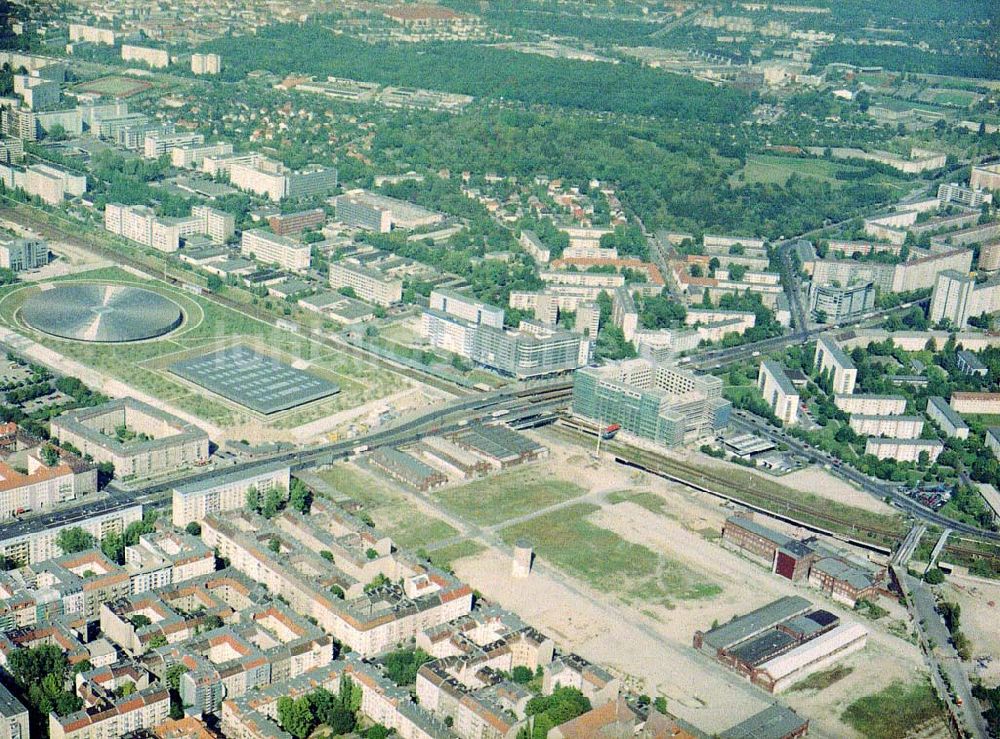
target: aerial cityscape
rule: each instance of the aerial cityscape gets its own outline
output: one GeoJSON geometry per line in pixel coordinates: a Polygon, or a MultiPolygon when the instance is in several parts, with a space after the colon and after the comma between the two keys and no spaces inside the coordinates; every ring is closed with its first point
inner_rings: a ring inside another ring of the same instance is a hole
{"type": "Polygon", "coordinates": [[[991,0],[659,0],[0,0],[0,739],[592,739],[916,739],[1000,737],[1000,8],[991,0]]]}

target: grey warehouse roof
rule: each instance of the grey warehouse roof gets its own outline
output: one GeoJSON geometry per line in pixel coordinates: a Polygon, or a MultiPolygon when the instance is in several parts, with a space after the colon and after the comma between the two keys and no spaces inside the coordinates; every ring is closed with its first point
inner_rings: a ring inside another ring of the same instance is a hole
{"type": "Polygon", "coordinates": [[[169,368],[171,372],[225,398],[257,412],[267,414],[285,410],[338,393],[340,389],[338,385],[245,347],[239,346],[224,349],[173,364],[169,368]]]}
{"type": "Polygon", "coordinates": [[[768,604],[730,622],[710,631],[704,635],[704,642],[717,649],[726,649],[784,620],[800,614],[812,606],[809,601],[799,596],[786,596],[778,600],[768,604]]]}

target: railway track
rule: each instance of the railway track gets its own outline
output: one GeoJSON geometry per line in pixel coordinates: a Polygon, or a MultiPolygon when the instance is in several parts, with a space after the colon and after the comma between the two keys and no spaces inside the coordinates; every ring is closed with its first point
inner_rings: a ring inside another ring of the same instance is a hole
{"type": "Polygon", "coordinates": [[[742,492],[729,480],[717,474],[676,460],[666,460],[650,453],[630,451],[627,458],[652,470],[669,475],[689,485],[693,484],[707,492],[757,508],[763,508],[770,513],[790,519],[816,532],[842,539],[854,539],[858,536],[867,536],[871,541],[858,539],[859,543],[867,544],[876,543],[893,547],[903,538],[905,532],[866,524],[839,517],[815,508],[754,487],[742,492]],[[767,505],[763,506],[753,501],[764,501],[767,505]],[[854,536],[846,535],[846,531],[853,532],[854,536]]]}
{"type": "MultiPolygon", "coordinates": [[[[732,481],[712,472],[679,460],[667,459],[653,453],[612,443],[609,447],[614,451],[619,462],[671,479],[691,488],[744,505],[770,516],[804,527],[809,530],[884,553],[891,553],[905,536],[905,532],[842,518],[808,505],[787,500],[779,495],[756,489],[741,492],[732,481]],[[848,535],[844,531],[850,531],[866,538],[848,535]]],[[[1000,570],[1000,550],[993,552],[957,544],[947,544],[944,551],[967,560],[987,560],[1000,570]]],[[[593,435],[593,430],[563,420],[563,424],[587,435],[593,435]]]]}
{"type": "MultiPolygon", "coordinates": [[[[678,460],[668,459],[653,453],[609,441],[607,448],[619,463],[649,472],[692,488],[735,503],[809,530],[883,553],[890,553],[907,532],[852,521],[757,488],[741,490],[730,480],[710,471],[678,460]]],[[[589,436],[595,435],[593,430],[562,418],[562,425],[589,436]]]]}

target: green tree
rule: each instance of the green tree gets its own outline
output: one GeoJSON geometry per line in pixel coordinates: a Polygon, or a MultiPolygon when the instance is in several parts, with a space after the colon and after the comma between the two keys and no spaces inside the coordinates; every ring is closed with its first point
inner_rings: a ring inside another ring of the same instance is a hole
{"type": "Polygon", "coordinates": [[[281,549],[281,544],[280,540],[276,537],[271,537],[268,543],[268,547],[272,552],[276,553],[280,553],[281,549]]]}
{"type": "Polygon", "coordinates": [[[165,674],[165,679],[166,683],[170,689],[175,691],[179,690],[179,682],[182,675],[189,671],[189,668],[185,665],[181,663],[175,663],[168,668],[165,674]]]}
{"type": "Polygon", "coordinates": [[[124,564],[125,560],[125,544],[123,535],[113,530],[108,532],[101,541],[101,550],[108,558],[120,565],[124,564]]]}
{"type": "Polygon", "coordinates": [[[532,672],[528,667],[517,665],[511,671],[511,677],[514,682],[520,684],[527,684],[534,677],[532,672]]]}
{"type": "Polygon", "coordinates": [[[57,536],[56,542],[63,554],[69,554],[78,552],[93,548],[96,544],[95,538],[78,526],[62,529],[57,536]]]}
{"type": "Polygon", "coordinates": [[[133,546],[137,545],[141,536],[151,533],[155,530],[155,522],[158,514],[154,511],[149,511],[143,515],[143,519],[132,523],[127,526],[123,535],[123,538],[126,546],[133,546]]]}
{"type": "Polygon", "coordinates": [[[353,714],[360,710],[363,694],[362,696],[363,689],[361,685],[353,682],[349,676],[344,676],[341,681],[339,696],[342,706],[353,714]]]}
{"type": "Polygon", "coordinates": [[[371,581],[364,586],[363,590],[367,593],[389,583],[389,579],[382,573],[378,573],[371,581]]]}
{"type": "Polygon", "coordinates": [[[246,509],[251,512],[258,513],[261,511],[261,497],[259,491],[256,486],[252,485],[246,490],[245,501],[246,509]]]}
{"type": "Polygon", "coordinates": [[[290,485],[289,494],[289,504],[291,508],[303,514],[309,514],[312,502],[312,494],[308,487],[298,478],[293,478],[290,485]]]}
{"type": "Polygon", "coordinates": [[[314,714],[308,697],[304,697],[294,700],[288,697],[279,698],[277,708],[279,722],[282,728],[297,739],[304,739],[310,735],[316,726],[316,718],[314,714]]]}
{"type": "Polygon", "coordinates": [[[44,464],[49,467],[53,467],[59,462],[60,458],[58,450],[51,445],[47,444],[41,448],[40,455],[44,464]]]}
{"type": "Polygon", "coordinates": [[[309,695],[310,702],[317,720],[322,724],[328,727],[333,735],[347,734],[353,731],[356,725],[354,713],[349,707],[350,680],[346,676],[342,679],[348,680],[348,698],[346,702],[341,696],[336,696],[322,687],[318,688],[309,695]]]}
{"type": "Polygon", "coordinates": [[[414,685],[416,678],[419,667],[432,659],[427,653],[420,649],[402,649],[391,652],[383,658],[383,666],[387,677],[398,685],[403,686],[414,685]]]}
{"type": "Polygon", "coordinates": [[[286,501],[284,493],[280,488],[274,487],[266,492],[261,512],[264,517],[268,519],[273,518],[284,508],[286,501]]]}
{"type": "Polygon", "coordinates": [[[187,533],[193,536],[200,536],[202,529],[199,523],[195,521],[191,521],[186,525],[185,530],[187,533]]]}
{"type": "Polygon", "coordinates": [[[165,636],[161,633],[157,633],[150,638],[146,644],[147,650],[152,650],[167,646],[168,642],[165,636]]]}

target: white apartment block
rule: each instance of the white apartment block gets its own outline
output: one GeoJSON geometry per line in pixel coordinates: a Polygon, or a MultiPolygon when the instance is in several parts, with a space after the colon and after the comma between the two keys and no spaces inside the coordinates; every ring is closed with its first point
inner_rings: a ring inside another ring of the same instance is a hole
{"type": "Polygon", "coordinates": [[[876,437],[881,436],[896,439],[918,439],[922,433],[924,424],[923,419],[917,416],[895,415],[887,415],[883,416],[875,415],[851,414],[849,421],[850,428],[859,435],[876,437]]]}
{"type": "Polygon", "coordinates": [[[814,365],[819,367],[820,372],[829,371],[832,375],[832,394],[852,394],[857,380],[857,370],[852,361],[830,336],[822,335],[817,340],[814,365]]]}
{"type": "Polygon", "coordinates": [[[971,171],[970,182],[971,189],[979,189],[991,191],[996,190],[1000,190],[1000,164],[990,164],[992,165],[974,166],[971,171]]]}
{"type": "Polygon", "coordinates": [[[138,503],[115,500],[103,500],[66,509],[58,519],[47,517],[33,525],[25,526],[15,523],[0,532],[0,553],[9,560],[25,564],[31,564],[55,558],[65,554],[57,544],[58,535],[63,529],[79,527],[99,541],[110,531],[123,532],[128,525],[142,519],[142,506],[138,503]]]}
{"type": "Polygon", "coordinates": [[[703,237],[703,247],[708,251],[723,249],[727,250],[733,247],[740,246],[749,251],[762,251],[765,247],[765,242],[763,239],[751,237],[713,235],[705,234],[703,237]]]}
{"type": "Polygon", "coordinates": [[[329,283],[332,288],[351,287],[359,299],[385,307],[398,303],[402,300],[402,280],[395,278],[389,277],[378,271],[364,266],[359,263],[343,260],[329,263],[329,283]]]}
{"type": "Polygon", "coordinates": [[[199,232],[207,236],[214,242],[220,244],[226,243],[235,233],[235,217],[231,214],[203,205],[192,207],[192,217],[199,220],[201,227],[199,232]]]}
{"type": "Polygon", "coordinates": [[[758,375],[757,384],[764,398],[774,413],[783,424],[790,425],[797,423],[799,404],[799,395],[781,365],[771,360],[764,360],[760,366],[758,375]]]}
{"type": "Polygon", "coordinates": [[[546,321],[546,316],[555,315],[560,311],[578,311],[580,305],[593,303],[601,291],[597,289],[585,288],[576,288],[568,286],[547,287],[544,291],[510,291],[509,307],[520,310],[530,310],[535,312],[536,319],[546,321]]]}
{"type": "Polygon", "coordinates": [[[435,290],[430,293],[429,308],[453,315],[475,324],[482,324],[502,329],[504,322],[504,312],[502,308],[490,305],[450,290],[435,290]]]}
{"type": "Polygon", "coordinates": [[[200,521],[209,515],[244,507],[248,490],[253,487],[262,495],[275,488],[288,490],[290,483],[290,469],[287,465],[275,464],[267,464],[257,467],[220,475],[172,489],[172,519],[175,526],[182,527],[193,521],[200,521]]]}
{"type": "Polygon", "coordinates": [[[978,208],[985,203],[992,203],[993,199],[992,193],[981,189],[976,189],[959,185],[955,183],[940,184],[937,193],[939,200],[943,203],[952,202],[956,202],[969,207],[978,208]]]}
{"type": "Polygon", "coordinates": [[[150,131],[145,136],[143,150],[144,158],[157,158],[175,148],[201,146],[205,142],[202,134],[188,132],[180,133],[169,133],[161,131],[150,131]]]}
{"type": "Polygon", "coordinates": [[[943,397],[937,396],[928,397],[926,412],[928,418],[936,423],[947,436],[962,439],[967,439],[970,431],[969,427],[957,412],[953,409],[943,397]]]}
{"type": "Polygon", "coordinates": [[[30,739],[29,715],[26,707],[6,688],[0,685],[0,739],[30,739]]]}
{"type": "Polygon", "coordinates": [[[834,399],[835,407],[849,414],[857,414],[882,416],[904,414],[906,409],[906,397],[897,395],[851,394],[836,394],[834,399]]]}
{"type": "Polygon", "coordinates": [[[262,229],[255,229],[242,232],[241,251],[242,256],[254,258],[258,262],[278,264],[283,269],[300,272],[308,271],[311,260],[311,249],[310,245],[282,236],[276,235],[262,229]]]}
{"type": "Polygon", "coordinates": [[[139,61],[144,63],[153,68],[163,68],[169,66],[170,62],[170,58],[169,54],[166,50],[154,48],[123,44],[121,48],[121,58],[125,61],[139,61]]]}
{"type": "Polygon", "coordinates": [[[21,188],[30,195],[34,195],[51,205],[59,205],[64,201],[66,196],[75,197],[81,196],[86,192],[87,184],[85,175],[76,175],[56,166],[44,164],[36,164],[27,168],[22,172],[15,170],[13,174],[13,181],[12,186],[21,188]]]}
{"type": "Polygon", "coordinates": [[[191,69],[192,73],[197,75],[204,74],[219,74],[221,70],[221,57],[217,54],[207,54],[193,53],[191,60],[191,69]]]}
{"type": "Polygon", "coordinates": [[[1000,459],[1000,428],[995,427],[991,427],[987,429],[985,436],[985,444],[991,451],[996,458],[1000,459]]]}
{"type": "Polygon", "coordinates": [[[69,41],[74,42],[81,41],[114,46],[117,34],[113,29],[102,28],[80,24],[69,24],[69,41]]]}
{"type": "Polygon", "coordinates": [[[216,144],[199,145],[195,144],[176,146],[171,149],[171,162],[174,167],[185,168],[196,168],[201,166],[206,157],[224,157],[233,154],[233,147],[231,143],[221,142],[216,144]]]}
{"type": "Polygon", "coordinates": [[[580,247],[585,248],[598,247],[602,236],[612,233],[612,229],[605,227],[564,226],[559,229],[569,236],[569,248],[580,247]]]}
{"type": "Polygon", "coordinates": [[[530,257],[538,264],[544,264],[550,262],[550,250],[541,242],[533,231],[527,230],[523,230],[519,238],[519,242],[521,246],[530,257]]]}
{"type": "Polygon", "coordinates": [[[204,218],[194,215],[180,219],[159,219],[153,210],[145,206],[126,206],[109,202],[105,207],[105,229],[110,232],[162,252],[176,252],[179,248],[182,237],[204,232],[204,218]]]}
{"type": "Polygon", "coordinates": [[[41,462],[37,451],[33,450],[26,455],[26,469],[18,470],[0,461],[0,519],[10,519],[30,511],[43,512],[97,490],[97,477],[96,468],[79,468],[62,461],[50,467],[41,462]]]}
{"type": "Polygon", "coordinates": [[[578,333],[583,333],[596,340],[600,324],[600,310],[598,304],[591,302],[577,304],[574,331],[578,333]]]}
{"type": "Polygon", "coordinates": [[[922,451],[927,453],[929,462],[933,462],[944,449],[943,444],[937,440],[931,440],[913,439],[907,440],[871,437],[866,441],[865,454],[870,454],[880,459],[892,459],[903,462],[918,462],[922,451]]]}
{"type": "Polygon", "coordinates": [[[539,274],[540,280],[553,285],[564,285],[580,287],[591,287],[608,290],[624,286],[625,282],[624,275],[617,273],[601,273],[558,271],[544,271],[539,274]]]}
{"type": "Polygon", "coordinates": [[[23,105],[30,110],[41,111],[49,110],[58,107],[61,97],[61,87],[56,81],[24,74],[25,75],[15,75],[13,79],[14,93],[22,97],[23,105]]]}
{"type": "Polygon", "coordinates": [[[1000,309],[1000,282],[996,278],[980,284],[965,271],[946,270],[937,275],[934,284],[929,315],[930,319],[935,322],[947,318],[955,328],[965,328],[970,318],[986,313],[993,313],[1000,309]]]}
{"type": "Polygon", "coordinates": [[[440,348],[463,357],[473,357],[477,329],[476,325],[464,321],[454,320],[425,310],[421,317],[421,335],[425,337],[432,346],[440,348]]]}
{"type": "Polygon", "coordinates": [[[19,238],[0,242],[0,267],[18,272],[41,268],[48,264],[50,253],[48,244],[45,240],[36,238],[19,238]]]}
{"type": "Polygon", "coordinates": [[[618,259],[618,252],[616,248],[604,248],[597,246],[591,246],[570,246],[563,250],[562,259],[576,258],[593,259],[618,259]]]}
{"type": "Polygon", "coordinates": [[[612,293],[612,322],[621,329],[626,341],[633,341],[639,326],[639,315],[632,295],[626,287],[619,287],[612,293]]]}
{"type": "Polygon", "coordinates": [[[337,187],[337,169],[312,166],[300,171],[291,171],[280,162],[254,154],[245,156],[224,158],[206,157],[203,163],[203,170],[209,174],[228,173],[231,183],[240,189],[278,201],[288,197],[295,198],[326,194],[337,187]]]}

